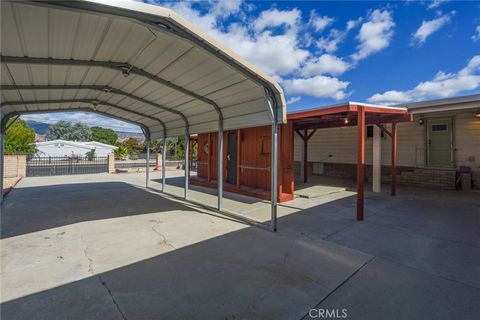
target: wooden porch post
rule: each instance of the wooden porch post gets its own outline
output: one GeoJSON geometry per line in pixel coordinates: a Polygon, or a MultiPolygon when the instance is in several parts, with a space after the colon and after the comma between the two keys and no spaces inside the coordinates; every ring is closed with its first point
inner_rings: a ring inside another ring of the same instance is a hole
{"type": "Polygon", "coordinates": [[[363,106],[358,106],[358,121],[357,125],[358,129],[358,144],[357,175],[357,220],[362,221],[364,217],[364,176],[365,154],[365,110],[363,106]]]}
{"type": "Polygon", "coordinates": [[[391,182],[391,195],[394,196],[396,195],[396,175],[397,171],[396,167],[397,157],[397,127],[395,122],[393,123],[392,124],[392,133],[391,131],[392,137],[392,150],[391,161],[392,159],[391,168],[391,175],[392,173],[391,182]]]}
{"type": "Polygon", "coordinates": [[[304,153],[304,164],[303,162],[304,168],[303,166],[304,174],[304,181],[302,182],[306,183],[307,182],[308,166],[308,138],[307,140],[308,135],[308,131],[306,128],[304,131],[304,153]]]}

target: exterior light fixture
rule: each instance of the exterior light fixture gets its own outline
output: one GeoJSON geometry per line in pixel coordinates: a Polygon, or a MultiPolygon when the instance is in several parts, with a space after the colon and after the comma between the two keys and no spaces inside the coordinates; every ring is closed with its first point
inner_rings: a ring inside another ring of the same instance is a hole
{"type": "Polygon", "coordinates": [[[424,119],[422,118],[421,117],[418,121],[419,125],[423,125],[424,123],[424,119]]]}
{"type": "Polygon", "coordinates": [[[121,69],[122,74],[124,77],[128,77],[130,75],[131,67],[127,66],[122,66],[121,69]]]}
{"type": "Polygon", "coordinates": [[[475,115],[476,118],[480,119],[480,112],[477,112],[475,115]]]}
{"type": "Polygon", "coordinates": [[[344,119],[344,124],[348,124],[349,123],[349,119],[347,118],[344,119]]]}

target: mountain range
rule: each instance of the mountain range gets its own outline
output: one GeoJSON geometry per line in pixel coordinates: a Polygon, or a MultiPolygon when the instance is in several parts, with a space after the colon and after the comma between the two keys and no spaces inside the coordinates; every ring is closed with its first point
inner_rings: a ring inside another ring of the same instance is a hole
{"type": "MultiPolygon", "coordinates": [[[[45,135],[48,130],[50,126],[50,124],[36,121],[32,120],[27,120],[26,122],[30,128],[34,129],[35,133],[40,136],[41,136],[45,135]]],[[[117,133],[119,140],[123,140],[132,137],[139,139],[143,139],[144,137],[142,133],[126,132],[113,130],[117,133]]]]}

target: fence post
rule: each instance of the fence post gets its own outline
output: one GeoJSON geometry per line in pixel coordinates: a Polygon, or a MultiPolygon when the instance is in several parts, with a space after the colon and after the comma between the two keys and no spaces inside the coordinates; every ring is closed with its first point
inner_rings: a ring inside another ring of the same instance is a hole
{"type": "Polygon", "coordinates": [[[157,170],[161,170],[162,162],[161,154],[160,153],[156,153],[155,156],[155,164],[156,162],[155,169],[157,170]]]}
{"type": "Polygon", "coordinates": [[[107,167],[107,172],[110,173],[115,173],[115,161],[114,154],[108,154],[107,161],[108,166],[107,167]]]}

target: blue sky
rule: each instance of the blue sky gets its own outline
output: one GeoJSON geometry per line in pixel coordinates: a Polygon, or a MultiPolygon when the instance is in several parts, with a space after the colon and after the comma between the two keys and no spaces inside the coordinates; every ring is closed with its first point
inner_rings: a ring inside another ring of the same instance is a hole
{"type": "MultiPolygon", "coordinates": [[[[430,1],[383,2],[379,1],[328,2],[308,1],[251,1],[233,0],[221,1],[152,1],[147,2],[172,8],[247,60],[265,70],[279,82],[286,94],[289,111],[321,106],[348,100],[384,104],[393,104],[470,94],[480,93],[480,2],[430,1]]],[[[92,115],[82,121],[92,125],[113,126],[117,129],[132,130],[131,125],[114,122],[92,115]]],[[[81,114],[57,115],[47,115],[49,123],[65,117],[71,120],[82,119],[81,114]]],[[[34,119],[42,121],[42,116],[36,115],[34,119]]]]}

